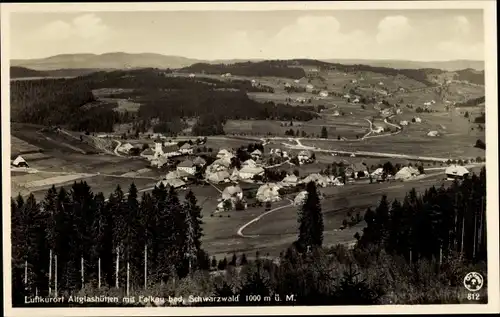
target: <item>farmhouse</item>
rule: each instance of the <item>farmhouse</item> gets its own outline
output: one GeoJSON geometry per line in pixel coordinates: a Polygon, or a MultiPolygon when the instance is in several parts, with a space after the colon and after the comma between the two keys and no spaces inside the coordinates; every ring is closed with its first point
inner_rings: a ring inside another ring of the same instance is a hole
{"type": "Polygon", "coordinates": [[[255,150],[250,154],[253,159],[256,160],[260,159],[261,158],[263,153],[259,150],[257,149],[255,150]]]}
{"type": "Polygon", "coordinates": [[[374,130],[373,128],[373,132],[376,133],[380,133],[384,132],[384,128],[380,126],[377,126],[377,128],[376,126],[374,130]]]}
{"type": "Polygon", "coordinates": [[[246,209],[246,204],[243,199],[243,192],[240,186],[228,186],[223,190],[220,201],[216,208],[216,212],[224,211],[228,209],[230,210],[235,209],[237,203],[243,203],[244,208],[246,209]]]}
{"type": "Polygon", "coordinates": [[[242,163],[243,168],[244,167],[255,167],[257,166],[256,162],[252,159],[249,159],[247,160],[242,163]]]}
{"type": "Polygon", "coordinates": [[[421,118],[417,117],[415,117],[411,120],[414,121],[416,123],[421,123],[422,122],[421,118]]]}
{"type": "Polygon", "coordinates": [[[189,78],[194,78],[195,76],[195,74],[191,73],[190,75],[189,73],[189,78]]]}
{"type": "Polygon", "coordinates": [[[28,168],[29,166],[27,162],[21,156],[17,156],[15,160],[12,163],[13,166],[16,167],[24,167],[28,168]]]}
{"type": "Polygon", "coordinates": [[[328,95],[328,91],[321,91],[319,94],[320,97],[328,97],[329,93],[328,95]]]}
{"type": "Polygon", "coordinates": [[[343,94],[343,98],[348,99],[350,98],[350,95],[349,94],[345,94],[344,96],[343,94]]]}
{"type": "Polygon", "coordinates": [[[298,181],[299,180],[297,176],[293,174],[289,174],[281,181],[280,185],[284,187],[292,187],[297,185],[298,181]]]}
{"type": "Polygon", "coordinates": [[[307,198],[308,194],[308,192],[306,191],[300,191],[295,198],[293,203],[295,206],[299,206],[303,205],[307,198]]]}
{"type": "Polygon", "coordinates": [[[409,166],[405,166],[407,167],[404,167],[396,173],[395,178],[397,180],[405,180],[410,179],[419,175],[421,173],[418,171],[419,170],[409,166]]]}
{"type": "Polygon", "coordinates": [[[182,154],[193,154],[193,148],[189,143],[185,143],[179,148],[179,152],[182,154]]]}
{"type": "Polygon", "coordinates": [[[304,97],[297,97],[296,100],[296,102],[301,102],[302,103],[306,101],[306,98],[304,97]]]}
{"type": "Polygon", "coordinates": [[[284,87],[287,88],[291,88],[291,84],[289,83],[285,83],[284,87]]]}
{"type": "Polygon", "coordinates": [[[206,165],[206,160],[199,156],[197,157],[193,160],[193,164],[196,166],[202,167],[206,165]]]}
{"type": "Polygon", "coordinates": [[[232,172],[230,176],[230,180],[234,182],[237,182],[239,179],[239,172],[237,168],[235,167],[234,167],[232,172]]]}
{"type": "Polygon", "coordinates": [[[206,179],[211,182],[216,183],[222,183],[229,182],[230,180],[230,175],[228,171],[226,170],[222,170],[224,171],[219,171],[212,173],[208,173],[207,171],[206,179]]]}
{"type": "Polygon", "coordinates": [[[243,180],[248,180],[253,178],[254,176],[259,175],[263,175],[264,173],[264,169],[261,167],[256,167],[244,166],[246,167],[242,167],[239,172],[239,178],[243,180]]]}
{"type": "Polygon", "coordinates": [[[404,120],[402,122],[401,120],[399,124],[402,126],[407,126],[408,125],[408,121],[404,120]]]}
{"type": "Polygon", "coordinates": [[[140,156],[145,158],[149,160],[152,160],[155,155],[155,151],[151,148],[146,148],[140,155],[140,156]]]}
{"type": "Polygon", "coordinates": [[[294,82],[298,84],[299,82],[300,84],[300,80],[294,80],[294,82]]]}
{"type": "Polygon", "coordinates": [[[377,178],[383,175],[383,168],[378,168],[370,174],[373,178],[377,178]]]}
{"type": "Polygon", "coordinates": [[[427,136],[433,137],[437,137],[439,135],[438,131],[429,131],[427,134],[427,136]]]}
{"type": "Polygon", "coordinates": [[[469,175],[469,171],[464,167],[459,165],[452,165],[448,167],[447,167],[445,171],[445,173],[447,177],[448,180],[461,179],[469,175]]]}
{"type": "Polygon", "coordinates": [[[179,171],[183,171],[189,174],[194,175],[196,171],[196,167],[192,161],[188,159],[185,160],[177,165],[176,169],[179,171]]]}
{"type": "Polygon", "coordinates": [[[360,102],[359,98],[356,98],[351,102],[355,103],[359,103],[360,102]]]}
{"type": "Polygon", "coordinates": [[[340,112],[337,110],[335,110],[332,115],[333,116],[340,116],[340,112]]]}
{"type": "Polygon", "coordinates": [[[298,157],[297,157],[300,164],[303,164],[308,162],[311,161],[312,157],[312,152],[307,150],[305,150],[300,152],[299,151],[298,157]]]}
{"type": "Polygon", "coordinates": [[[368,177],[368,170],[366,165],[362,163],[354,163],[356,164],[351,164],[350,166],[346,168],[346,175],[350,176],[353,174],[354,174],[354,178],[359,178],[368,177]]]}
{"type": "Polygon", "coordinates": [[[256,199],[261,202],[273,202],[280,201],[281,199],[279,192],[280,186],[274,183],[268,183],[259,187],[259,188],[256,194],[256,199]]]}
{"type": "Polygon", "coordinates": [[[305,179],[304,179],[299,183],[307,184],[311,182],[313,182],[318,186],[323,187],[327,187],[330,183],[331,185],[331,180],[329,177],[321,175],[317,173],[316,173],[308,175],[305,179]]]}
{"type": "Polygon", "coordinates": [[[168,158],[164,157],[155,157],[151,159],[151,166],[157,167],[159,168],[168,163],[168,158]]]}
{"type": "Polygon", "coordinates": [[[122,145],[118,148],[118,151],[125,153],[129,153],[129,152],[133,147],[134,146],[129,143],[126,143],[122,145]]]}
{"type": "Polygon", "coordinates": [[[311,84],[307,84],[306,87],[306,91],[308,92],[312,92],[314,88],[315,87],[311,84]]]}
{"type": "Polygon", "coordinates": [[[229,158],[233,157],[233,154],[229,151],[226,149],[220,149],[219,152],[218,152],[216,157],[219,159],[229,157],[229,158]]]}

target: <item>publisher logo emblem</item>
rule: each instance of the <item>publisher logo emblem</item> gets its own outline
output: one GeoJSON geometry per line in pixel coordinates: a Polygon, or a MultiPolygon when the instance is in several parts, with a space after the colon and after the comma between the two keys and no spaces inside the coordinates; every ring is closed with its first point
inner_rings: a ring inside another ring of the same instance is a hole
{"type": "Polygon", "coordinates": [[[476,272],[469,272],[465,277],[463,283],[466,289],[472,292],[476,292],[480,290],[483,286],[483,282],[484,282],[482,275],[476,272]]]}

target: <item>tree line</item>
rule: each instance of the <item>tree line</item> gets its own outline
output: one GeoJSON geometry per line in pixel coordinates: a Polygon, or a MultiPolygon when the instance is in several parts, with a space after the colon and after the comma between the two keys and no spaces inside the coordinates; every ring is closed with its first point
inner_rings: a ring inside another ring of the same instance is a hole
{"type": "Polygon", "coordinates": [[[196,270],[209,268],[209,258],[201,247],[202,226],[201,210],[193,193],[189,191],[182,202],[173,188],[165,188],[162,184],[150,193],[143,193],[140,201],[137,187],[132,183],[126,195],[119,186],[106,200],[102,193],[94,194],[85,182],[75,182],[70,190],[50,188],[42,202],[38,203],[32,194],[25,200],[20,196],[11,200],[12,216],[12,269],[13,293],[16,298],[34,294],[41,296],[71,294],[89,284],[96,288],[111,287],[137,291],[158,283],[164,283],[173,278],[181,278],[196,270]]]}
{"type": "Polygon", "coordinates": [[[289,67],[285,61],[276,61],[249,62],[245,62],[230,64],[219,64],[197,63],[181,69],[180,72],[202,73],[213,74],[223,74],[230,73],[231,75],[255,77],[280,77],[298,79],[305,77],[305,71],[301,68],[289,67]]]}

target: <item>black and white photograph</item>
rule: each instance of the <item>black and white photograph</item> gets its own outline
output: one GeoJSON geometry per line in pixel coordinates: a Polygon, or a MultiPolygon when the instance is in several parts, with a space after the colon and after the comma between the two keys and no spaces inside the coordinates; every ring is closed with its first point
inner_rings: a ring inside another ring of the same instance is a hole
{"type": "Polygon", "coordinates": [[[283,313],[350,312],[417,312],[417,306],[430,312],[498,312],[498,158],[496,38],[496,3],[492,1],[417,1],[345,2],[220,3],[2,4],[2,119],[4,270],[4,313],[9,316],[42,314],[43,310],[55,316],[105,315],[112,311],[127,314],[127,308],[143,308],[144,314],[221,314],[232,314],[283,313]],[[150,311],[154,307],[173,309],[150,311]]]}

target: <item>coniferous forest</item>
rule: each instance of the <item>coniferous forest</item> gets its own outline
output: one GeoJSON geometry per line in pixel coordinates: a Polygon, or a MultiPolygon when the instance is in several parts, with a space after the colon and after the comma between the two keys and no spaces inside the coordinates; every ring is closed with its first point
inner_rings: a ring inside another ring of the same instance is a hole
{"type": "MultiPolygon", "coordinates": [[[[70,190],[50,188],[43,201],[37,202],[32,195],[25,199],[20,196],[11,200],[12,236],[12,299],[15,307],[25,305],[25,296],[71,296],[157,296],[165,298],[194,295],[206,298],[205,302],[191,302],[190,305],[344,305],[467,303],[463,279],[468,272],[478,272],[486,278],[486,172],[483,167],[479,175],[473,175],[460,182],[456,181],[448,187],[430,188],[423,193],[408,192],[403,201],[392,200],[383,195],[377,207],[366,210],[365,218],[366,226],[362,233],[355,236],[358,241],[353,250],[341,245],[323,246],[323,217],[318,190],[313,183],[307,185],[307,198],[298,212],[298,240],[274,259],[257,254],[234,254],[232,259],[215,259],[203,251],[201,210],[193,193],[189,192],[182,198],[171,188],[157,187],[150,193],[140,193],[133,183],[126,193],[119,187],[107,198],[101,193],[95,194],[85,182],[75,183],[70,190]],[[229,297],[238,295],[240,301],[219,303],[207,300],[212,296],[229,297]],[[272,299],[268,302],[248,300],[257,295],[272,299]]],[[[487,302],[487,279],[479,302],[487,302]]],[[[127,305],[121,302],[117,303],[88,303],[82,305],[127,305]]],[[[127,304],[147,305],[138,301],[127,304]]],[[[81,305],[65,302],[64,306],[81,305]]]]}

